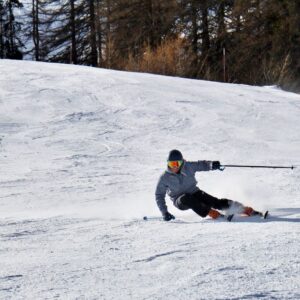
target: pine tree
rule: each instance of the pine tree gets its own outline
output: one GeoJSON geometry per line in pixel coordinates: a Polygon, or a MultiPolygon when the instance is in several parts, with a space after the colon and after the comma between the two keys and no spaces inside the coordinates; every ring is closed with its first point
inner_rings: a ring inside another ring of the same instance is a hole
{"type": "Polygon", "coordinates": [[[39,15],[39,0],[32,0],[32,37],[34,45],[35,59],[37,61],[41,60],[40,59],[40,33],[39,28],[40,24],[39,15]]]}
{"type": "MultiPolygon", "coordinates": [[[[121,67],[125,65],[130,55],[131,57],[137,58],[142,54],[144,49],[149,46],[152,50],[159,46],[166,38],[176,34],[172,31],[175,27],[176,17],[175,12],[177,4],[174,0],[167,1],[159,0],[119,0],[113,1],[111,0],[109,32],[110,39],[110,43],[113,48],[113,56],[114,63],[111,63],[113,67],[121,67]]],[[[112,48],[110,51],[111,60],[112,62],[112,48]]]]}
{"type": "Polygon", "coordinates": [[[300,2],[296,0],[200,0],[69,0],[31,0],[27,17],[27,24],[22,26],[23,18],[15,15],[16,9],[21,9],[22,3],[18,0],[0,0],[0,58],[21,58],[23,43],[28,48],[24,55],[30,55],[36,60],[89,65],[110,68],[152,72],[171,75],[250,84],[279,84],[285,88],[300,89],[300,2]],[[222,54],[226,51],[226,57],[222,54]]]}
{"type": "Polygon", "coordinates": [[[20,34],[21,30],[21,23],[16,20],[14,12],[15,8],[21,8],[23,7],[22,3],[18,0],[8,0],[6,1],[1,1],[0,4],[0,54],[2,58],[15,59],[22,59],[23,55],[20,49],[24,46],[21,40],[20,34]]]}
{"type": "Polygon", "coordinates": [[[5,15],[4,6],[3,0],[0,0],[0,58],[3,59],[4,57],[4,21],[5,23],[4,19],[5,15]]]}

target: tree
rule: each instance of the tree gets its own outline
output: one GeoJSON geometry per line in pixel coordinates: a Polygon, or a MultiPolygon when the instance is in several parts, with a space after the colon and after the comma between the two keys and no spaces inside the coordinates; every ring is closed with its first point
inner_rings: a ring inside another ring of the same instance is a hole
{"type": "Polygon", "coordinates": [[[112,66],[119,68],[125,65],[129,57],[130,56],[138,59],[143,53],[144,48],[148,46],[153,50],[160,45],[166,38],[177,35],[174,31],[176,19],[175,13],[177,5],[175,0],[166,1],[160,0],[119,0],[113,1],[111,0],[109,32],[111,49],[110,50],[110,59],[112,62],[112,52],[114,56],[112,66]]]}
{"type": "Polygon", "coordinates": [[[288,29],[289,33],[285,40],[284,48],[286,48],[287,53],[285,57],[284,63],[282,64],[281,73],[279,79],[279,84],[284,88],[290,89],[297,92],[300,92],[300,36],[300,2],[296,0],[286,1],[288,15],[288,19],[284,26],[288,29]]]}
{"type": "Polygon", "coordinates": [[[39,27],[40,23],[39,18],[39,0],[32,0],[32,38],[34,45],[35,60],[38,61],[40,60],[40,36],[39,27]]]}
{"type": "Polygon", "coordinates": [[[25,53],[32,54],[35,60],[52,61],[64,63],[82,64],[110,68],[153,72],[177,76],[251,84],[279,84],[286,88],[300,89],[300,45],[300,2],[296,0],[200,0],[81,0],[31,0],[27,26],[21,26],[20,17],[15,18],[15,10],[23,6],[19,0],[0,0],[0,57],[16,57],[23,41],[27,46],[32,45],[31,49],[25,53]],[[226,67],[222,50],[226,49],[226,67]]]}
{"type": "Polygon", "coordinates": [[[70,0],[70,23],[71,41],[71,63],[76,64],[78,63],[77,53],[77,49],[76,30],[76,17],[75,4],[75,0],[70,0]]]}
{"type": "Polygon", "coordinates": [[[4,19],[5,13],[4,8],[4,4],[2,0],[0,0],[0,57],[1,59],[4,58],[4,19]]]}
{"type": "Polygon", "coordinates": [[[97,58],[96,39],[96,34],[95,15],[95,11],[94,0],[90,0],[88,1],[89,9],[89,14],[88,19],[90,30],[89,38],[90,40],[90,50],[91,48],[89,60],[90,61],[90,65],[95,66],[97,66],[97,58]]]}
{"type": "Polygon", "coordinates": [[[1,46],[0,53],[1,57],[5,58],[14,59],[22,59],[23,55],[20,49],[23,47],[23,43],[21,41],[19,34],[21,30],[21,23],[15,19],[14,9],[23,7],[22,3],[18,0],[8,0],[6,1],[1,1],[0,4],[0,48],[1,46]]]}

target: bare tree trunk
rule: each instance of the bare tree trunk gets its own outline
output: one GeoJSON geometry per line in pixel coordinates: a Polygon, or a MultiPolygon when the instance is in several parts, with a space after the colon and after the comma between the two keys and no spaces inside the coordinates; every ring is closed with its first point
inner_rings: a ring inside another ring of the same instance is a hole
{"type": "Polygon", "coordinates": [[[70,0],[70,4],[71,10],[70,16],[71,34],[71,63],[76,65],[78,63],[77,54],[77,49],[76,36],[75,17],[75,6],[74,4],[75,0],[70,0]]]}
{"type": "Polygon", "coordinates": [[[34,52],[35,60],[38,61],[40,60],[40,45],[39,26],[39,0],[32,0],[32,14],[33,30],[33,34],[34,52]]]}
{"type": "Polygon", "coordinates": [[[13,27],[14,17],[12,7],[12,2],[10,1],[8,2],[9,14],[9,19],[8,28],[9,36],[8,34],[9,46],[9,51],[13,51],[14,47],[14,35],[15,37],[14,30],[14,25],[13,27]]]}
{"type": "Polygon", "coordinates": [[[147,3],[147,7],[148,11],[147,14],[149,30],[149,39],[148,43],[149,43],[151,49],[153,50],[155,46],[154,28],[154,22],[153,9],[153,5],[152,0],[148,0],[147,3]]]}
{"type": "Polygon", "coordinates": [[[95,19],[95,11],[94,0],[89,0],[89,6],[90,18],[89,22],[90,28],[90,40],[91,54],[90,62],[92,66],[97,66],[97,55],[96,38],[95,19]]]}
{"type": "Polygon", "coordinates": [[[198,56],[198,37],[199,39],[198,32],[198,25],[197,10],[196,1],[194,0],[192,0],[191,6],[192,32],[192,48],[195,55],[196,56],[198,56]]]}
{"type": "Polygon", "coordinates": [[[106,0],[107,11],[106,22],[106,66],[109,70],[111,67],[111,50],[112,46],[111,35],[111,0],[106,0]]]}
{"type": "Polygon", "coordinates": [[[222,1],[220,2],[217,14],[218,22],[218,28],[217,30],[218,38],[220,42],[220,49],[222,49],[224,45],[223,44],[224,40],[225,28],[225,5],[224,0],[220,0],[222,1]]]}
{"type": "Polygon", "coordinates": [[[206,57],[210,48],[210,44],[208,18],[208,7],[207,0],[203,0],[202,3],[201,11],[202,23],[202,35],[201,33],[202,41],[202,53],[203,57],[206,57]]]}
{"type": "Polygon", "coordinates": [[[223,70],[218,76],[218,78],[220,81],[222,77],[224,82],[227,79],[224,79],[224,67],[225,59],[224,61],[225,45],[225,33],[226,35],[225,28],[225,0],[221,0],[218,7],[217,16],[218,27],[217,30],[217,57],[218,61],[217,64],[222,66],[218,69],[223,70]]]}
{"type": "Polygon", "coordinates": [[[4,33],[4,22],[3,18],[4,10],[3,5],[4,4],[0,3],[0,57],[1,59],[4,58],[4,41],[3,37],[4,33]]]}
{"type": "Polygon", "coordinates": [[[101,66],[102,62],[102,36],[101,19],[101,12],[100,1],[102,0],[97,0],[96,14],[97,18],[96,23],[97,41],[97,54],[98,52],[97,61],[97,65],[100,66],[101,66]]]}

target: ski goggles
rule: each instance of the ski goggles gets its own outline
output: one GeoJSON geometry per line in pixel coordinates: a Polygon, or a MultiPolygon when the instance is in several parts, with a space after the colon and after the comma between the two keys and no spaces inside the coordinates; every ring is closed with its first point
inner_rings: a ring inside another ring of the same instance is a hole
{"type": "Polygon", "coordinates": [[[168,167],[173,168],[180,168],[182,166],[183,162],[183,160],[180,160],[176,161],[168,161],[168,167]]]}

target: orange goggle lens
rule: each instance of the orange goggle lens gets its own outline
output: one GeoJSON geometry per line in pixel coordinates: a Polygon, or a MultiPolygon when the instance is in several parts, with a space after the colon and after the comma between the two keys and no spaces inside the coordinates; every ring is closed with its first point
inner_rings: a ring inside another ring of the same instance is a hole
{"type": "Polygon", "coordinates": [[[168,166],[171,168],[177,168],[181,167],[181,166],[183,162],[184,161],[180,160],[178,161],[168,161],[168,166]]]}

